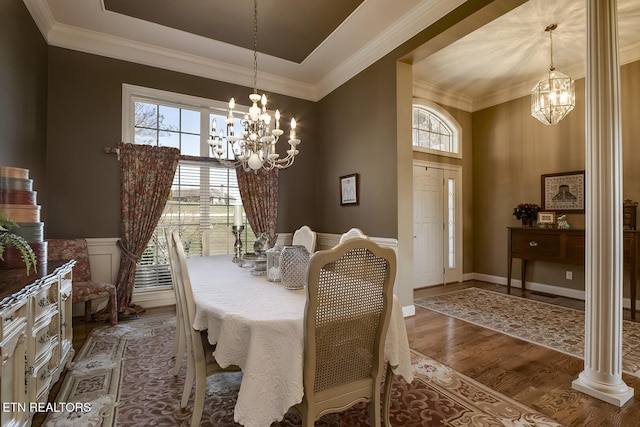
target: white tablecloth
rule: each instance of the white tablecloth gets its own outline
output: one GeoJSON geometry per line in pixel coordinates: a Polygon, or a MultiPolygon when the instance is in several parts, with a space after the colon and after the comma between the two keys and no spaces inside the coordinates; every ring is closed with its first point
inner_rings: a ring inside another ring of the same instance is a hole
{"type": "MultiPolygon", "coordinates": [[[[234,413],[235,421],[249,427],[264,427],[281,420],[290,407],[303,399],[303,319],[306,300],[305,290],[286,290],[281,283],[268,282],[265,276],[252,276],[248,270],[233,263],[230,256],[188,257],[187,262],[193,289],[196,308],[196,317],[193,327],[199,330],[207,329],[209,342],[217,345],[214,355],[220,366],[238,365],[242,369],[243,377],[234,413]]],[[[413,380],[407,335],[401,307],[395,295],[393,311],[385,345],[385,355],[396,375],[401,375],[409,382],[413,380]]]]}

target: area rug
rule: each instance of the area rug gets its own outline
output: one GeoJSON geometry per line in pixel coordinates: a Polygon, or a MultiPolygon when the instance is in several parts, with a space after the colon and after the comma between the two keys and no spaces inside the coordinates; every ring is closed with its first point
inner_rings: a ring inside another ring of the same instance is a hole
{"type": "MultiPolygon", "coordinates": [[[[576,357],[584,359],[585,312],[547,303],[473,287],[427,298],[416,299],[414,303],[418,306],[486,328],[576,357]]],[[[640,377],[640,323],[623,320],[622,367],[625,373],[640,377]]]]}
{"type": "MultiPolygon", "coordinates": [[[[175,316],[153,317],[146,315],[137,320],[113,327],[104,327],[93,330],[74,360],[75,365],[66,376],[56,401],[64,404],[59,407],[78,407],[80,411],[63,411],[48,414],[43,426],[109,426],[190,426],[192,400],[186,411],[181,410],[179,405],[186,368],[186,360],[177,378],[172,375],[174,362],[171,356],[175,329],[175,316]]],[[[395,379],[392,389],[391,425],[404,427],[445,426],[562,426],[554,420],[507,397],[502,395],[422,354],[412,351],[412,359],[415,378],[409,385],[401,378],[395,379]]],[[[224,427],[239,426],[233,420],[233,410],[242,377],[242,373],[223,373],[210,376],[201,426],[224,427]]],[[[317,422],[315,426],[330,427],[368,426],[366,405],[360,404],[342,413],[326,415],[317,422]]],[[[300,426],[300,419],[290,410],[281,422],[271,425],[281,427],[300,426]]]]}

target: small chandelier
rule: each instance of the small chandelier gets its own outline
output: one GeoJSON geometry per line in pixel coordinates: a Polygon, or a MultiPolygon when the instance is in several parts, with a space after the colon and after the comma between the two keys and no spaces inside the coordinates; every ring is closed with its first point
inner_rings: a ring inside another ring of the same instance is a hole
{"type": "Polygon", "coordinates": [[[568,113],[572,111],[575,105],[575,95],[574,80],[562,73],[555,70],[553,62],[553,50],[552,31],[557,28],[557,24],[551,24],[544,29],[549,32],[550,40],[550,65],[548,75],[545,75],[534,87],[531,92],[531,115],[546,125],[554,125],[560,122],[568,113]]]}
{"type": "Polygon", "coordinates": [[[280,110],[275,110],[275,126],[271,128],[271,115],[266,111],[267,99],[266,94],[258,95],[257,90],[257,53],[258,9],[257,0],[254,0],[254,70],[253,93],[248,96],[253,105],[241,120],[242,131],[237,136],[234,130],[234,117],[235,99],[231,98],[228,109],[228,114],[225,120],[226,128],[226,136],[221,129],[216,135],[216,119],[212,123],[212,133],[208,141],[214,156],[226,167],[235,168],[241,165],[245,171],[252,170],[256,171],[260,169],[270,170],[274,168],[283,169],[293,164],[295,157],[299,152],[296,147],[302,141],[296,137],[296,122],[294,118],[291,119],[287,156],[283,158],[275,151],[276,144],[284,132],[280,127],[280,110]],[[230,159],[227,153],[232,154],[234,159],[230,159]],[[257,106],[259,101],[262,106],[257,106]]]}

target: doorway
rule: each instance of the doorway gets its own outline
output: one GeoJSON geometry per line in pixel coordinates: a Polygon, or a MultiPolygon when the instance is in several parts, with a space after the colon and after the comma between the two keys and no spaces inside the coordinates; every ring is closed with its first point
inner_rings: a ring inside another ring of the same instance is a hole
{"type": "Polygon", "coordinates": [[[449,283],[460,282],[462,277],[461,178],[461,166],[419,161],[414,161],[413,170],[414,274],[414,289],[437,285],[445,285],[449,283]]]}

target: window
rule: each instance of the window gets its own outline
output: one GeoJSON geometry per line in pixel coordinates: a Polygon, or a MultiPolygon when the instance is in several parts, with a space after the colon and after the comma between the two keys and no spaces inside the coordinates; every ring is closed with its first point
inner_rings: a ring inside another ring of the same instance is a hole
{"type": "MultiPolygon", "coordinates": [[[[203,231],[215,225],[233,226],[234,217],[233,206],[241,202],[235,171],[214,162],[203,162],[195,160],[181,160],[176,171],[168,201],[153,236],[139,262],[136,272],[135,289],[157,289],[172,285],[164,230],[180,232],[187,256],[202,256],[201,236],[203,231]]],[[[207,143],[211,121],[215,119],[219,124],[225,121],[226,105],[219,102],[133,86],[125,85],[123,100],[123,140],[143,144],[174,147],[179,149],[182,155],[198,157],[209,157],[209,147],[207,143]]],[[[246,223],[242,238],[244,247],[248,247],[246,242],[256,240],[252,231],[246,223]]]]}
{"type": "Polygon", "coordinates": [[[461,158],[460,139],[460,127],[450,114],[440,106],[426,101],[422,101],[413,105],[412,112],[412,140],[414,150],[452,157],[461,158]]]}

